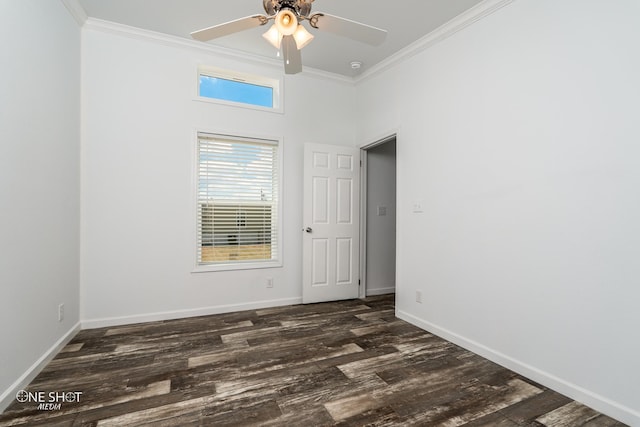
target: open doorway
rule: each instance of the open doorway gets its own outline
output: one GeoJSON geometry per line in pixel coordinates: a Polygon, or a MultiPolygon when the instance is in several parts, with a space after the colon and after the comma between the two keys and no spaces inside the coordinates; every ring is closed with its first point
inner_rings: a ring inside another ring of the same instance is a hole
{"type": "Polygon", "coordinates": [[[395,293],[396,285],[396,165],[396,135],[389,137],[361,148],[362,168],[361,184],[361,278],[360,297],[395,293]]]}

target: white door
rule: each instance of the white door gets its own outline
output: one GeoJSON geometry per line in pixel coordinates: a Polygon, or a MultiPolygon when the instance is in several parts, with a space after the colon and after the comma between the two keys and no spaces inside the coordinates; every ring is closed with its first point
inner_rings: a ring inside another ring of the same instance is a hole
{"type": "Polygon", "coordinates": [[[359,294],[359,207],[360,171],[359,148],[317,144],[306,144],[304,161],[303,252],[303,303],[309,303],[357,298],[359,294]]]}

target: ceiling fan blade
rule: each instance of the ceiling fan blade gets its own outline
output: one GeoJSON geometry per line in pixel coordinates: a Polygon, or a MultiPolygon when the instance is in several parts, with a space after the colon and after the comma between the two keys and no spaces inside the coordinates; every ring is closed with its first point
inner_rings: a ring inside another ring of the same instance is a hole
{"type": "Polygon", "coordinates": [[[312,15],[308,18],[312,27],[356,40],[371,45],[380,45],[385,39],[388,31],[347,19],[324,13],[317,13],[312,15]]]}
{"type": "Polygon", "coordinates": [[[201,41],[207,41],[256,27],[266,24],[268,22],[268,18],[262,15],[254,15],[214,26],[192,32],[191,35],[194,39],[201,41]]]}
{"type": "Polygon", "coordinates": [[[282,42],[283,52],[285,68],[285,74],[296,74],[302,71],[302,66],[301,51],[297,47],[295,40],[292,36],[285,36],[282,42]]]}

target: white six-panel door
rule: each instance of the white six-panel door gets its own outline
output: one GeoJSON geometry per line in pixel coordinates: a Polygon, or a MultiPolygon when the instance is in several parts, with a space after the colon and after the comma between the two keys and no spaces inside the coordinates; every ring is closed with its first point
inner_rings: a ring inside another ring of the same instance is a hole
{"type": "Polygon", "coordinates": [[[359,218],[360,161],[358,148],[318,144],[306,144],[304,161],[303,252],[303,302],[308,303],[357,298],[359,293],[359,218]]]}

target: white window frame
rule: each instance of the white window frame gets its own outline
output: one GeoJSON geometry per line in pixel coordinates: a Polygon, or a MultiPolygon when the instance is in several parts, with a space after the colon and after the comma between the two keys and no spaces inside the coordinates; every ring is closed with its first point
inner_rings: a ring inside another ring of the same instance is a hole
{"type": "Polygon", "coordinates": [[[198,65],[197,70],[195,92],[195,100],[203,102],[238,107],[255,110],[278,113],[282,114],[284,112],[283,103],[283,78],[273,78],[245,73],[228,70],[206,65],[198,65]],[[225,100],[200,96],[200,76],[202,75],[209,77],[236,81],[249,84],[269,87],[273,89],[273,107],[267,107],[245,103],[225,100]]]}
{"type": "Polygon", "coordinates": [[[245,134],[241,136],[239,132],[225,132],[200,129],[194,130],[193,173],[192,195],[193,241],[194,267],[191,273],[201,273],[223,271],[279,268],[283,267],[283,247],[284,243],[283,222],[283,152],[283,139],[279,137],[249,135],[245,134]],[[201,133],[216,135],[240,140],[253,141],[263,144],[274,144],[277,148],[277,158],[278,180],[277,190],[278,194],[276,228],[278,236],[278,243],[274,260],[237,262],[210,264],[199,264],[198,259],[198,203],[199,149],[198,151],[199,137],[201,133]]]}

